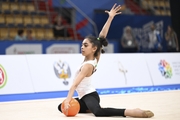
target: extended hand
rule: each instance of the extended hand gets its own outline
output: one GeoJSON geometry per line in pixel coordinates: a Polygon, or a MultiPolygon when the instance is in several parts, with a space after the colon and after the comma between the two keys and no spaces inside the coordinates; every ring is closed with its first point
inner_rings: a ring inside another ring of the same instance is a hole
{"type": "Polygon", "coordinates": [[[113,17],[119,14],[121,14],[120,10],[121,8],[121,6],[119,4],[117,7],[117,4],[114,4],[114,5],[111,9],[110,11],[104,11],[109,14],[110,17],[113,17]]]}
{"type": "Polygon", "coordinates": [[[68,110],[70,106],[69,102],[67,101],[65,101],[64,104],[64,109],[66,113],[67,114],[68,114],[68,110]]]}

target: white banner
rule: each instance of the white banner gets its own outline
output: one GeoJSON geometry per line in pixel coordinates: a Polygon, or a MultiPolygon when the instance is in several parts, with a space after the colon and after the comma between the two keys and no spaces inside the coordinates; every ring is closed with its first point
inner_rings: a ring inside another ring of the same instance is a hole
{"type": "Polygon", "coordinates": [[[12,54],[10,55],[17,54],[42,54],[42,45],[40,44],[14,44],[9,47],[7,47],[6,52],[6,54],[12,54]]]}
{"type": "MultiPolygon", "coordinates": [[[[24,93],[45,92],[60,91],[69,90],[69,89],[73,82],[75,74],[78,68],[83,61],[84,57],[80,54],[51,54],[47,55],[43,54],[39,55],[34,55],[0,55],[0,94],[15,94],[24,93]]],[[[131,87],[150,86],[157,85],[180,84],[180,54],[174,54],[169,54],[102,54],[99,62],[97,67],[97,71],[93,74],[93,78],[92,83],[96,89],[108,88],[131,87]]]]}
{"type": "Polygon", "coordinates": [[[155,54],[146,54],[144,55],[147,61],[151,76],[153,80],[154,85],[159,85],[176,84],[180,84],[180,54],[178,53],[166,53],[162,54],[159,53],[155,54]]]}
{"type": "Polygon", "coordinates": [[[143,58],[143,54],[103,54],[99,62],[96,73],[94,75],[93,80],[93,84],[94,84],[96,88],[113,88],[124,87],[143,86],[151,86],[152,84],[152,83],[146,63],[144,59],[143,58]]]}
{"type": "Polygon", "coordinates": [[[54,44],[50,46],[46,49],[46,53],[49,54],[56,54],[71,53],[80,53],[80,48],[79,44],[54,44]]]}
{"type": "Polygon", "coordinates": [[[5,55],[3,56],[4,55],[0,56],[0,95],[3,94],[11,94],[28,93],[32,93],[34,92],[31,78],[28,67],[26,59],[27,58],[23,55],[5,55]]]}
{"type": "Polygon", "coordinates": [[[55,91],[68,90],[73,81],[74,77],[74,75],[78,66],[79,66],[82,61],[82,55],[78,54],[54,54],[50,55],[27,55],[28,64],[30,68],[31,77],[32,79],[35,91],[36,92],[55,91]]]}

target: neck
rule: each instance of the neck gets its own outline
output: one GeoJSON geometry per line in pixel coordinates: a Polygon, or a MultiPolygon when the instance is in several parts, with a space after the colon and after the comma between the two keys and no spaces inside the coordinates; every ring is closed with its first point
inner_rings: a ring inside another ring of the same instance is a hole
{"type": "Polygon", "coordinates": [[[96,58],[93,56],[88,56],[90,57],[86,56],[84,60],[85,61],[94,60],[96,58]]]}

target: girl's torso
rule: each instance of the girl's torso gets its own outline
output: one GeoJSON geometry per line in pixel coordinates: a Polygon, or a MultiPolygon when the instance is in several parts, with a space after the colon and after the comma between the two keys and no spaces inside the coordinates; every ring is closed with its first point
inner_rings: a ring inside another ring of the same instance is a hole
{"type": "MultiPolygon", "coordinates": [[[[85,77],[80,83],[76,89],[76,90],[78,94],[80,100],[84,95],[85,95],[90,93],[96,91],[92,84],[91,83],[92,75],[88,76],[90,77],[85,77]]],[[[91,60],[83,62],[78,69],[76,73],[76,77],[78,75],[83,65],[87,64],[91,64],[94,68],[94,71],[93,69],[92,73],[95,72],[97,64],[97,60],[95,59],[93,60],[91,60]]]]}

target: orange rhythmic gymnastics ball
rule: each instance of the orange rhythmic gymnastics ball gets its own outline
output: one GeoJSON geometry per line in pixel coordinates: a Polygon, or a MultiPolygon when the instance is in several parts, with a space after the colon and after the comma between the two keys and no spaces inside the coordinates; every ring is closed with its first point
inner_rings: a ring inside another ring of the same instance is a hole
{"type": "Polygon", "coordinates": [[[64,106],[65,99],[63,102],[61,106],[62,113],[67,116],[75,116],[79,113],[80,107],[79,103],[76,99],[72,98],[69,104],[70,104],[70,106],[68,110],[66,112],[64,106]]]}

